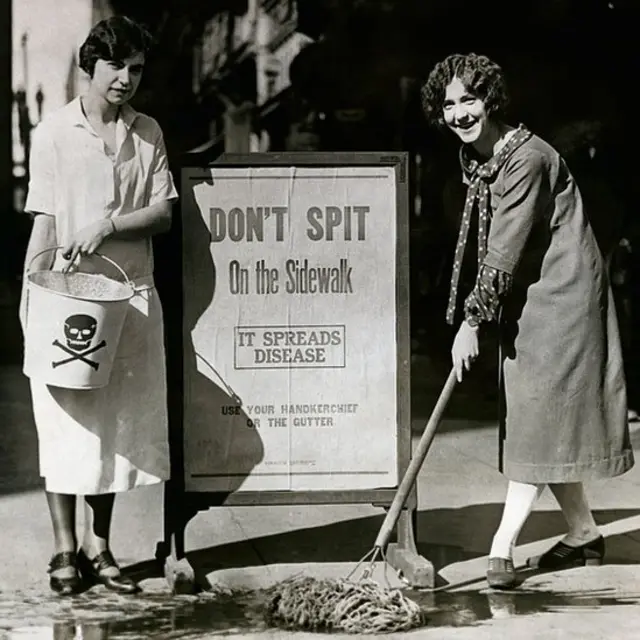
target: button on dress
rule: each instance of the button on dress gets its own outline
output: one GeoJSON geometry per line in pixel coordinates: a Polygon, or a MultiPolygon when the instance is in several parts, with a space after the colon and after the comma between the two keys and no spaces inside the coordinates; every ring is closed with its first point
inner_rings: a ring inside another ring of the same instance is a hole
{"type": "MultiPolygon", "coordinates": [[[[135,240],[107,239],[98,250],[121,266],[135,285],[136,292],[130,302],[108,386],[90,390],[73,390],[51,387],[30,379],[34,416],[38,435],[40,470],[48,491],[78,495],[89,495],[118,492],[167,480],[170,474],[168,441],[166,380],[162,307],[153,281],[153,254],[151,238],[135,240]]],[[[76,98],[61,109],[44,119],[34,131],[31,155],[31,175],[25,210],[55,216],[58,246],[64,246],[79,229],[101,219],[121,217],[146,206],[178,198],[169,169],[162,133],[156,121],[126,105],[121,109],[116,131],[117,153],[110,157],[102,140],[93,130],[82,111],[80,99],[76,98]]],[[[80,261],[80,271],[101,273],[122,279],[112,266],[96,255],[80,261]]],[[[57,255],[53,269],[60,269],[65,262],[57,255]]]]}

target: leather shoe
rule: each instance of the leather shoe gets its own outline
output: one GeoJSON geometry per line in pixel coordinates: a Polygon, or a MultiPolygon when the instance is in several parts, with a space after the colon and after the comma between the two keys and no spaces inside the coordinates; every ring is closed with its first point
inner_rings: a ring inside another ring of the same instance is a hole
{"type": "Polygon", "coordinates": [[[133,594],[141,591],[140,587],[134,581],[127,577],[120,575],[115,576],[105,575],[103,572],[107,569],[114,567],[119,568],[110,550],[105,550],[92,559],[88,558],[84,551],[80,549],[77,555],[77,559],[78,567],[83,579],[90,584],[102,584],[108,589],[115,592],[123,594],[133,594]]]}
{"type": "Polygon", "coordinates": [[[514,588],[517,584],[516,574],[512,559],[508,559],[497,557],[490,557],[488,560],[488,568],[486,576],[488,584],[491,588],[505,590],[514,588]]]}
{"type": "Polygon", "coordinates": [[[74,595],[80,591],[82,584],[76,567],[77,559],[76,553],[72,551],[68,551],[55,554],[50,561],[48,572],[50,574],[55,571],[66,568],[71,567],[75,569],[74,575],[69,577],[58,577],[50,575],[50,588],[55,592],[62,596],[74,595]]]}
{"type": "Polygon", "coordinates": [[[602,564],[605,550],[605,544],[603,536],[599,537],[583,545],[576,547],[569,546],[561,541],[558,542],[546,552],[540,556],[528,559],[527,564],[529,567],[546,570],[553,570],[566,568],[574,566],[598,566],[602,564]]]}

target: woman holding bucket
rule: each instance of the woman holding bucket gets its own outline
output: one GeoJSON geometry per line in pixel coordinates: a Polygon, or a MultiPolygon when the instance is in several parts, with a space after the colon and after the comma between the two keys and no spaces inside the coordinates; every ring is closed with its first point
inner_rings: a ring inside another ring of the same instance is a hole
{"type": "Polygon", "coordinates": [[[584,210],[580,192],[560,154],[522,125],[513,127],[503,120],[507,98],[502,69],[488,58],[471,54],[450,56],[435,66],[422,90],[423,108],[431,121],[452,131],[461,141],[460,161],[467,192],[454,261],[447,321],[452,325],[456,320],[457,287],[469,233],[477,234],[477,278],[463,305],[463,317],[452,348],[452,360],[459,381],[478,355],[478,334],[488,322],[500,323],[501,389],[500,468],[509,481],[503,515],[490,549],[487,577],[490,587],[508,589],[517,585],[512,554],[520,530],[544,487],[548,485],[560,505],[569,529],[567,535],[530,564],[545,569],[557,569],[577,564],[601,564],[605,543],[592,516],[582,482],[622,474],[634,465],[626,417],[626,392],[616,315],[605,264],[584,210]]]}
{"type": "MultiPolygon", "coordinates": [[[[51,589],[63,595],[74,594],[86,583],[101,583],[120,594],[140,591],[136,583],[122,575],[108,545],[115,494],[169,479],[169,461],[162,307],[154,286],[151,236],[170,229],[172,202],[177,196],[168,165],[162,133],[155,120],[134,110],[128,103],[137,90],[152,37],[140,25],[125,17],[113,17],[96,24],[80,49],[79,66],[91,77],[87,92],[43,120],[34,131],[26,209],[35,216],[25,261],[27,272],[76,270],[123,279],[107,258],[124,270],[136,289],[130,300],[107,387],[79,390],[50,386],[31,376],[33,407],[39,442],[40,469],[45,482],[54,535],[54,551],[49,568],[51,589]],[[76,496],[84,496],[85,526],[79,546],[75,531],[76,496]]],[[[21,318],[28,341],[28,295],[22,295],[21,318]]]]}

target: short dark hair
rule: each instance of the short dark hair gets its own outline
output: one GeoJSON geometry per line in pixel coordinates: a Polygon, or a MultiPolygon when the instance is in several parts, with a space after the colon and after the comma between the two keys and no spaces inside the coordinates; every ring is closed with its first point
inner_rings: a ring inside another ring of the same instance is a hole
{"type": "Polygon", "coordinates": [[[119,62],[138,53],[147,54],[153,43],[153,36],[144,26],[125,16],[113,16],[97,23],[91,30],[79,51],[79,67],[93,78],[96,61],[100,59],[105,60],[119,62]]]}
{"type": "Polygon", "coordinates": [[[484,102],[488,113],[494,116],[503,117],[509,102],[504,74],[500,66],[485,56],[472,53],[467,54],[453,54],[436,64],[421,89],[422,107],[427,118],[432,124],[444,126],[443,109],[446,88],[456,76],[468,91],[484,102]]]}

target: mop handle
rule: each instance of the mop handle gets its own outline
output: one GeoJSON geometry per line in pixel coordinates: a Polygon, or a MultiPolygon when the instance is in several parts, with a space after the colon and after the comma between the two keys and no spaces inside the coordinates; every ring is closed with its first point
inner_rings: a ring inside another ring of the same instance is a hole
{"type": "Polygon", "coordinates": [[[381,549],[385,547],[391,534],[395,527],[403,507],[425,459],[445,410],[457,382],[455,370],[452,369],[416,448],[412,455],[411,459],[378,534],[374,546],[381,549]]]}

